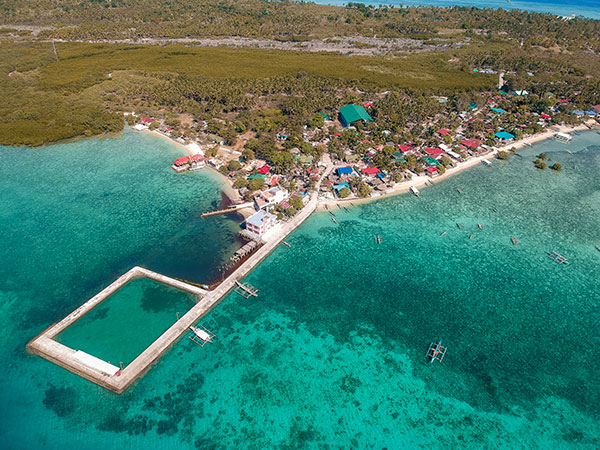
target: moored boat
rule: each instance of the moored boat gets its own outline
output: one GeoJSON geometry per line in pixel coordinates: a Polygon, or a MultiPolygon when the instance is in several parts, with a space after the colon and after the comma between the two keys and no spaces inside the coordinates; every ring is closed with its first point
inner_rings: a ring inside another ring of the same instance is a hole
{"type": "Polygon", "coordinates": [[[436,360],[442,362],[446,352],[447,348],[442,346],[442,339],[438,343],[432,342],[429,347],[426,355],[430,363],[432,363],[436,360]]]}
{"type": "Polygon", "coordinates": [[[479,229],[483,229],[483,226],[482,225],[478,223],[479,224],[477,224],[479,229]]]}
{"type": "Polygon", "coordinates": [[[448,233],[445,231],[441,233],[441,236],[444,236],[448,233]]]}
{"type": "Polygon", "coordinates": [[[571,141],[572,140],[572,136],[568,134],[560,132],[559,132],[554,135],[554,137],[555,139],[561,142],[567,143],[571,141]]]}
{"type": "Polygon", "coordinates": [[[338,223],[336,219],[332,217],[332,222],[336,224],[338,223]]]}
{"type": "Polygon", "coordinates": [[[554,251],[550,252],[547,252],[548,256],[552,259],[562,264],[569,264],[569,261],[565,257],[554,251]]]}
{"type": "Polygon", "coordinates": [[[462,229],[463,227],[463,225],[459,223],[456,224],[459,229],[462,229]]]}
{"type": "Polygon", "coordinates": [[[420,194],[419,190],[414,186],[410,186],[409,191],[414,195],[418,197],[420,194]]]}
{"type": "Polygon", "coordinates": [[[513,237],[511,237],[511,241],[514,245],[518,245],[518,244],[517,240],[513,237]]]}

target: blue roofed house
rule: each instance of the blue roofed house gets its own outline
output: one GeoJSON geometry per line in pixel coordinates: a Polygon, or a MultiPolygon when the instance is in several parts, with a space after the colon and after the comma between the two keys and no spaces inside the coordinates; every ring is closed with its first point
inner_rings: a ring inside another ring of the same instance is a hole
{"type": "Polygon", "coordinates": [[[333,185],[333,189],[339,194],[340,191],[345,188],[350,189],[350,187],[349,183],[345,182],[340,182],[333,185]]]}
{"type": "Polygon", "coordinates": [[[349,174],[350,174],[353,172],[353,168],[349,166],[345,166],[347,167],[341,167],[336,169],[338,176],[349,174]]]}
{"type": "Polygon", "coordinates": [[[495,135],[498,138],[502,140],[510,140],[514,139],[515,136],[512,134],[505,131],[499,131],[501,132],[496,132],[495,135]]]}
{"type": "Polygon", "coordinates": [[[357,105],[351,104],[343,106],[340,110],[339,115],[339,119],[342,126],[347,127],[353,123],[359,121],[372,122],[373,120],[366,111],[364,107],[357,105]]]}

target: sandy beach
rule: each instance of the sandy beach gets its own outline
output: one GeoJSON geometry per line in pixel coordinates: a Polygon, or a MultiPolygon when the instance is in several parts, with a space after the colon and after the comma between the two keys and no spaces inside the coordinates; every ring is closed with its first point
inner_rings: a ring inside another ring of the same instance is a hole
{"type": "MultiPolygon", "coordinates": [[[[381,195],[362,198],[330,199],[320,199],[317,210],[323,209],[327,206],[348,203],[364,203],[408,192],[411,186],[421,189],[429,185],[441,182],[449,177],[482,163],[482,161],[495,158],[499,151],[517,150],[551,138],[558,132],[567,133],[589,130],[588,126],[582,124],[577,126],[559,125],[553,126],[541,133],[529,136],[501,147],[495,147],[487,154],[472,158],[463,162],[458,162],[455,166],[450,168],[442,175],[432,178],[426,175],[413,176],[410,180],[403,181],[394,185],[391,192],[381,193],[381,195]]],[[[192,143],[185,145],[157,131],[143,130],[140,131],[166,140],[183,149],[190,155],[196,154],[201,150],[197,143],[192,143]]],[[[225,182],[223,186],[223,191],[233,202],[240,199],[239,192],[233,188],[233,181],[215,168],[207,165],[207,169],[221,177],[225,182]]],[[[238,211],[245,217],[251,214],[251,210],[247,209],[238,211]]],[[[591,129],[598,128],[598,124],[590,123],[591,129]]]]}
{"type": "MultiPolygon", "coordinates": [[[[496,147],[490,152],[484,155],[472,158],[466,161],[457,163],[457,165],[446,170],[445,174],[432,178],[426,175],[414,176],[409,180],[403,181],[394,185],[392,192],[382,193],[378,196],[361,198],[331,199],[321,199],[318,209],[325,209],[326,205],[329,206],[353,202],[355,204],[373,201],[389,197],[408,192],[411,186],[421,189],[431,184],[436,184],[454,175],[477,165],[481,164],[483,160],[489,160],[495,158],[498,152],[502,150],[508,151],[512,149],[517,150],[551,138],[558,132],[569,133],[579,131],[590,130],[587,126],[582,124],[577,126],[554,126],[542,133],[526,137],[520,140],[501,147],[496,147]]],[[[595,124],[591,127],[598,128],[595,124]]]]}

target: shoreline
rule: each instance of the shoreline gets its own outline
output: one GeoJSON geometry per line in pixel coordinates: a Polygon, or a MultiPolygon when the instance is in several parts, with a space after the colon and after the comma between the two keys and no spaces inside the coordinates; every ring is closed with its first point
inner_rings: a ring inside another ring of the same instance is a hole
{"type": "MultiPolygon", "coordinates": [[[[479,164],[484,160],[493,159],[501,151],[518,150],[552,138],[557,132],[570,133],[581,131],[590,131],[600,128],[599,124],[562,125],[555,125],[547,128],[544,132],[526,137],[518,141],[499,147],[494,147],[492,151],[484,155],[478,156],[462,162],[458,162],[456,166],[447,169],[445,173],[434,178],[424,175],[415,176],[410,179],[395,184],[391,192],[378,195],[373,197],[336,199],[320,199],[315,210],[320,211],[331,205],[350,203],[366,203],[395,196],[409,192],[411,186],[421,189],[433,184],[439,183],[450,177],[479,164]]],[[[223,179],[222,192],[233,201],[240,199],[239,192],[233,188],[233,181],[213,167],[207,165],[206,168],[223,179]]],[[[177,147],[185,150],[189,156],[197,152],[196,144],[183,144],[161,133],[149,130],[138,130],[144,133],[167,140],[177,147]]],[[[239,214],[246,218],[254,212],[247,209],[239,210],[239,214]]]]}
{"type": "MultiPolygon", "coordinates": [[[[197,153],[199,149],[198,144],[194,143],[187,144],[183,144],[177,141],[176,140],[156,131],[147,129],[141,130],[136,130],[130,127],[132,131],[139,132],[159,138],[166,140],[178,148],[185,150],[187,155],[191,156],[197,153]]],[[[212,173],[218,175],[222,178],[223,184],[221,187],[222,192],[232,201],[240,200],[239,192],[233,188],[233,184],[231,180],[212,166],[206,165],[204,169],[208,169],[212,173]]]]}
{"type": "Polygon", "coordinates": [[[366,203],[403,194],[409,192],[410,187],[414,186],[419,189],[427,187],[429,185],[439,183],[452,176],[477,165],[481,164],[483,160],[489,160],[494,158],[500,150],[509,151],[512,149],[517,150],[552,138],[557,132],[570,133],[581,131],[591,131],[600,127],[594,124],[590,130],[585,124],[575,126],[561,125],[550,127],[544,132],[526,137],[511,144],[508,144],[500,148],[496,147],[489,153],[458,163],[457,166],[447,169],[445,173],[434,178],[424,175],[415,176],[408,180],[396,184],[391,192],[372,197],[336,199],[324,199],[320,201],[317,210],[323,210],[330,206],[335,206],[336,204],[355,203],[366,203]]]}

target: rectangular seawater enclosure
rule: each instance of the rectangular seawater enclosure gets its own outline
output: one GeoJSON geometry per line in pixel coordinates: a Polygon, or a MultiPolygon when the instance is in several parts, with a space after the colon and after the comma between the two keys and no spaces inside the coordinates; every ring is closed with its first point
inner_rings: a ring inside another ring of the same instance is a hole
{"type": "Polygon", "coordinates": [[[127,283],[59,334],[54,339],[67,347],[87,353],[116,366],[126,366],[171,326],[196,303],[196,296],[189,293],[148,278],[135,278],[127,283]]]}
{"type": "Polygon", "coordinates": [[[28,350],[70,371],[117,393],[121,393],[150,367],[188,328],[198,317],[197,308],[205,305],[197,303],[208,293],[205,289],[138,267],[134,267],[59,322],[52,325],[27,344],[28,350]]]}

